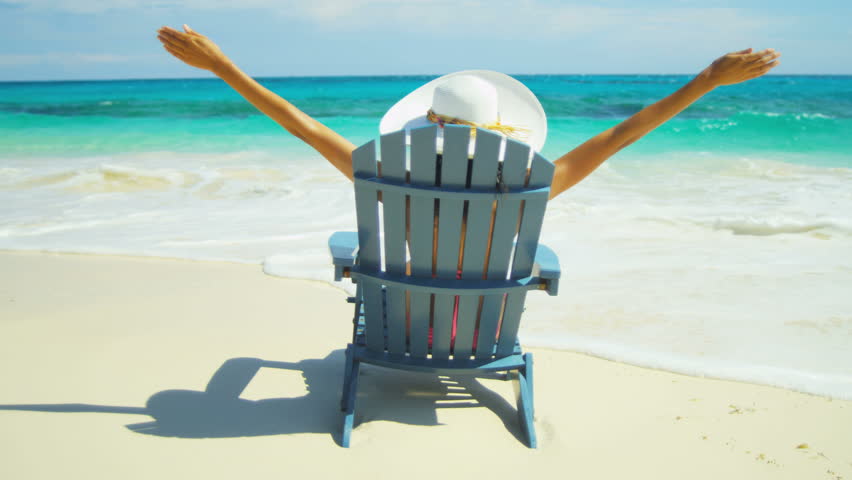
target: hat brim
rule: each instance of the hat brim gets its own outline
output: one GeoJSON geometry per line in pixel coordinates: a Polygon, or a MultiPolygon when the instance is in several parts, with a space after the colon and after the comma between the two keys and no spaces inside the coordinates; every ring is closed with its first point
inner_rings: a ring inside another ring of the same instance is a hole
{"type": "Polygon", "coordinates": [[[525,141],[536,151],[540,151],[545,142],[547,131],[547,122],[545,113],[540,103],[533,93],[522,83],[506,74],[485,70],[469,70],[451,73],[433,80],[411,92],[389,109],[382,119],[380,125],[380,135],[404,129],[408,131],[417,128],[432,125],[426,117],[426,113],[430,109],[435,88],[448,78],[459,75],[466,75],[479,77],[490,83],[498,90],[498,109],[501,123],[529,129],[529,134],[525,141]]]}

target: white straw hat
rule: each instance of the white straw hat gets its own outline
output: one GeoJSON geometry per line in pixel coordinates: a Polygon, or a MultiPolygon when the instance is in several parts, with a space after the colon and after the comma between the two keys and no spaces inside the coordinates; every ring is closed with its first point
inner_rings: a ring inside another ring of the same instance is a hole
{"type": "Polygon", "coordinates": [[[511,137],[529,144],[535,151],[540,151],[545,142],[547,131],[546,115],[538,99],[524,84],[509,76],[498,72],[483,70],[470,70],[452,73],[433,80],[410,93],[392,107],[383,117],[380,124],[380,133],[385,134],[403,129],[408,130],[435,124],[426,117],[430,110],[441,117],[463,120],[484,128],[497,124],[521,130],[518,136],[508,133],[511,137]]]}

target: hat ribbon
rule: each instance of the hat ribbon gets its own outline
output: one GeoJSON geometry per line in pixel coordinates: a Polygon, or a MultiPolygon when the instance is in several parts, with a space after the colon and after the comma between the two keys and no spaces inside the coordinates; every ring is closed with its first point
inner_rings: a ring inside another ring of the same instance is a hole
{"type": "Polygon", "coordinates": [[[461,119],[438,114],[431,109],[429,109],[426,117],[429,122],[438,124],[442,129],[445,124],[465,125],[472,127],[472,135],[475,135],[475,128],[482,128],[499,132],[511,138],[524,141],[529,137],[530,129],[520,126],[503,124],[498,120],[494,123],[490,123],[482,124],[461,119]]]}

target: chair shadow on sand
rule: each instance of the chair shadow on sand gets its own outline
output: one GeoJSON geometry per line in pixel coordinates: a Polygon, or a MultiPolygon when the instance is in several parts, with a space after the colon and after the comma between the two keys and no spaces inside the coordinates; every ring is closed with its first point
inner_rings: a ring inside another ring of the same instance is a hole
{"type": "MultiPolygon", "coordinates": [[[[204,391],[182,390],[167,390],[155,393],[147,401],[145,407],[130,407],[84,404],[34,404],[0,405],[0,410],[32,411],[66,413],[112,413],[148,415],[154,420],[126,425],[128,429],[141,434],[169,437],[194,438],[220,438],[305,433],[327,433],[339,444],[341,440],[342,413],[339,406],[344,358],[344,350],[335,350],[322,359],[307,359],[296,362],[268,361],[256,358],[233,358],[225,361],[212,376],[204,391]],[[239,397],[261,368],[282,369],[301,372],[308,393],[299,397],[250,400],[239,397]]],[[[358,396],[359,417],[355,421],[361,423],[382,420],[414,425],[438,426],[437,409],[483,407],[492,411],[518,441],[523,443],[523,435],[517,423],[516,408],[501,396],[480,383],[477,378],[466,376],[446,376],[396,371],[367,365],[362,371],[362,381],[358,396]]],[[[484,377],[505,379],[505,374],[484,377]]]]}

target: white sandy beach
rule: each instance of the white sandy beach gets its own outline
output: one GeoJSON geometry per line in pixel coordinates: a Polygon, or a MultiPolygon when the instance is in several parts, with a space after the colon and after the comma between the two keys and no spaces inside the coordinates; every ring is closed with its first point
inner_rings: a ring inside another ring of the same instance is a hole
{"type": "Polygon", "coordinates": [[[520,441],[511,382],[404,374],[366,367],[359,393],[357,424],[349,450],[338,447],[341,414],[337,408],[345,346],[350,333],[351,308],[344,292],[318,282],[287,280],[264,275],[259,266],[146,258],[4,252],[0,259],[0,479],[84,478],[287,478],[466,477],[710,479],[852,479],[852,403],[762,386],[669,374],[562,351],[532,349],[536,359],[536,424],[540,448],[531,451],[520,441]]]}

